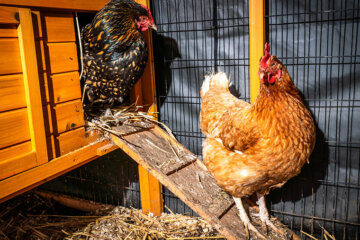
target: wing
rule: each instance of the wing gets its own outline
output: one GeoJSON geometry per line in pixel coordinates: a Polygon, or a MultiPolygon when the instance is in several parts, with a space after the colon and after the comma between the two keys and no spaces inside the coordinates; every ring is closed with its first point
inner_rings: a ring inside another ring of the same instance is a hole
{"type": "Polygon", "coordinates": [[[261,137],[260,131],[257,124],[256,120],[252,118],[251,109],[251,105],[247,103],[247,106],[240,108],[236,106],[230,108],[223,114],[219,120],[216,128],[214,131],[214,137],[220,139],[224,146],[232,150],[235,150],[243,152],[255,145],[261,137]]]}

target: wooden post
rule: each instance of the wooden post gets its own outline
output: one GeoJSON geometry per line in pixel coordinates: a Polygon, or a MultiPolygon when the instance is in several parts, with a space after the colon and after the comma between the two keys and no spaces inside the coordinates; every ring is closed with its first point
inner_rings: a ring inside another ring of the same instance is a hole
{"type": "Polygon", "coordinates": [[[33,152],[36,152],[37,164],[42,164],[48,162],[47,146],[45,130],[40,88],[38,67],[37,64],[37,58],[35,45],[34,30],[31,11],[30,9],[19,8],[19,15],[20,23],[18,27],[18,35],[22,66],[24,83],[27,108],[32,147],[33,152]]]}
{"type": "MultiPolygon", "coordinates": [[[[157,112],[155,85],[155,76],[153,54],[151,30],[149,30],[143,34],[149,50],[149,57],[147,65],[142,78],[135,86],[135,97],[140,96],[138,100],[138,104],[145,107],[141,110],[146,110],[150,113],[153,113],[157,112]]],[[[143,213],[147,214],[151,212],[158,217],[163,211],[162,185],[147,171],[140,165],[138,166],[140,187],[140,193],[143,213]]],[[[137,0],[135,1],[145,6],[150,7],[150,3],[149,0],[137,0]]]]}
{"type": "Polygon", "coordinates": [[[250,56],[250,94],[251,102],[254,102],[258,94],[260,86],[260,81],[258,77],[259,63],[260,59],[263,55],[264,46],[265,40],[265,0],[249,0],[249,34],[250,56]]]}

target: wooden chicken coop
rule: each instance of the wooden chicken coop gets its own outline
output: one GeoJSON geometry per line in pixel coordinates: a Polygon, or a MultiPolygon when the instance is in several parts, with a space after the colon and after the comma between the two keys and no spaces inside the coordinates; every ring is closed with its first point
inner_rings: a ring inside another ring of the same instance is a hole
{"type": "MultiPolygon", "coordinates": [[[[74,17],[75,12],[96,12],[106,4],[108,0],[90,1],[7,1],[1,0],[0,5],[0,152],[0,202],[4,201],[88,162],[117,148],[107,140],[99,140],[97,134],[85,130],[79,75],[79,55],[77,47],[77,32],[74,17]]],[[[138,97],[138,103],[147,107],[145,111],[156,112],[152,58],[150,53],[150,59],[140,84],[136,85],[133,95],[138,97]]],[[[155,181],[156,189],[152,183],[152,192],[160,191],[160,186],[147,172],[140,168],[144,196],[149,198],[149,181],[155,181]]],[[[158,209],[154,210],[149,205],[149,211],[161,212],[160,198],[156,203],[158,209]]],[[[148,44],[151,45],[151,38],[148,33],[145,37],[148,44]]],[[[147,1],[138,1],[145,5],[149,5],[147,1]]]]}

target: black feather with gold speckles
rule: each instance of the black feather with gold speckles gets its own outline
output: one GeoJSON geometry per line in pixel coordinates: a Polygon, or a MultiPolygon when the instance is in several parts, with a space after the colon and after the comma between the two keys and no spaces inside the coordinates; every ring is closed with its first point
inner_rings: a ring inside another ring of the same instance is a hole
{"type": "Polygon", "coordinates": [[[131,0],[112,0],[101,10],[96,15],[91,23],[85,26],[82,30],[82,41],[84,49],[84,72],[85,88],[87,100],[91,104],[98,102],[112,105],[115,100],[122,102],[132,88],[142,75],[146,65],[148,57],[148,50],[139,28],[138,30],[135,20],[142,16],[149,16],[148,12],[145,8],[131,0]]]}

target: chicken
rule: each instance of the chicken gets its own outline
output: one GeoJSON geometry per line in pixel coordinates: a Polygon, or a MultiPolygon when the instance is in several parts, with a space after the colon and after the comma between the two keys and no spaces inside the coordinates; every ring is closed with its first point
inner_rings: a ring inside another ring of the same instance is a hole
{"type": "Polygon", "coordinates": [[[308,161],[315,144],[315,128],[313,119],[311,114],[305,106],[299,92],[293,83],[287,70],[280,60],[270,54],[270,44],[265,44],[265,56],[261,57],[259,70],[260,90],[255,102],[250,104],[235,97],[229,91],[229,81],[224,73],[220,72],[206,77],[200,92],[202,100],[200,116],[200,127],[206,138],[203,144],[203,156],[205,164],[219,186],[232,195],[240,212],[240,218],[244,223],[246,231],[249,229],[264,238],[251,223],[243,207],[241,198],[257,193],[260,212],[259,215],[264,227],[268,226],[278,231],[269,218],[265,203],[265,197],[272,188],[280,187],[290,179],[300,173],[302,166],[308,161]]]}
{"type": "Polygon", "coordinates": [[[150,11],[147,7],[139,4],[131,0],[111,0],[105,7],[98,12],[91,23],[85,26],[82,30],[82,41],[84,49],[83,57],[84,61],[84,69],[85,89],[87,100],[91,105],[97,102],[111,105],[116,101],[122,103],[130,90],[140,78],[144,71],[148,58],[148,50],[141,32],[145,31],[149,28],[156,30],[156,26],[150,11]]]}

